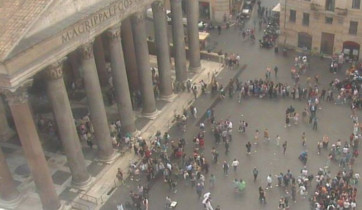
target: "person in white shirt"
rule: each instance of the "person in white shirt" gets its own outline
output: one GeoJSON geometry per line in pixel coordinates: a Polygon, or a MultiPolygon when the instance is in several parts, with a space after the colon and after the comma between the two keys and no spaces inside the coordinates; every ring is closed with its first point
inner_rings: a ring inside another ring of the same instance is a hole
{"type": "Polygon", "coordinates": [[[239,164],[239,162],[236,158],[233,160],[231,165],[233,166],[234,171],[235,173],[239,164]]]}
{"type": "Polygon", "coordinates": [[[267,185],[266,189],[269,189],[270,188],[271,190],[272,186],[272,180],[273,182],[272,177],[270,174],[267,176],[267,185]]]}

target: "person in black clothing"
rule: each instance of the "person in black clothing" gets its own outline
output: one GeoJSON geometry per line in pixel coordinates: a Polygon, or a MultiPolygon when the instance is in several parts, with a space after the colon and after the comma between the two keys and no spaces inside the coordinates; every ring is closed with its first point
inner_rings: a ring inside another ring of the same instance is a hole
{"type": "Polygon", "coordinates": [[[246,145],[248,155],[249,154],[251,154],[251,146],[252,146],[250,142],[250,140],[246,145]]]}

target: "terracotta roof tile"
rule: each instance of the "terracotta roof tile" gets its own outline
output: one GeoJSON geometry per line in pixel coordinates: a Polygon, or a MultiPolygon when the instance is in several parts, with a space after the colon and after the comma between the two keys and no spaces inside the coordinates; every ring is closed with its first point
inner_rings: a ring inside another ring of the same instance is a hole
{"type": "Polygon", "coordinates": [[[0,0],[0,60],[4,59],[16,45],[21,38],[23,37],[34,21],[38,19],[41,14],[53,0],[0,0]]]}

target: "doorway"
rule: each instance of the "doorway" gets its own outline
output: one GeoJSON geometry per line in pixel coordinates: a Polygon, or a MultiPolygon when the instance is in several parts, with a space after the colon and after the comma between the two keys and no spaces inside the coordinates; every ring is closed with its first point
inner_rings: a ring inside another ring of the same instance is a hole
{"type": "Polygon", "coordinates": [[[321,45],[321,53],[329,55],[331,55],[333,54],[334,44],[334,34],[322,32],[321,45]]]}
{"type": "Polygon", "coordinates": [[[210,20],[210,4],[211,3],[207,2],[200,1],[199,4],[199,16],[200,20],[210,20]]]}
{"type": "Polygon", "coordinates": [[[299,32],[298,35],[298,48],[307,49],[307,50],[311,50],[312,46],[312,36],[307,33],[303,32],[299,32]]]}

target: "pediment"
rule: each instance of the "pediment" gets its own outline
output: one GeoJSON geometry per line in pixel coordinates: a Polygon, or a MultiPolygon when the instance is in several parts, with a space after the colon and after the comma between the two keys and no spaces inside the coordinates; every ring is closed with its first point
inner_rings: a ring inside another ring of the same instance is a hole
{"type": "Polygon", "coordinates": [[[105,5],[111,1],[109,0],[86,0],[88,1],[80,0],[55,0],[51,6],[47,9],[29,31],[26,37],[29,37],[35,34],[48,28],[52,28],[58,24],[62,23],[63,25],[64,20],[68,19],[77,14],[83,14],[86,16],[88,10],[96,5],[101,2],[105,5]]]}

